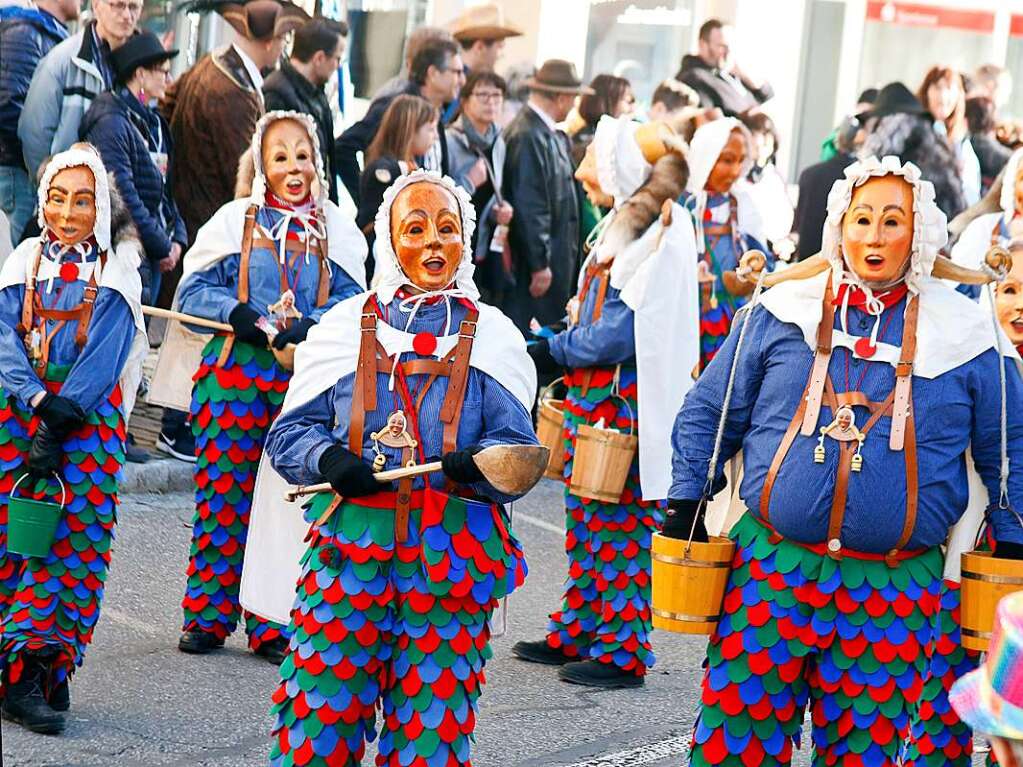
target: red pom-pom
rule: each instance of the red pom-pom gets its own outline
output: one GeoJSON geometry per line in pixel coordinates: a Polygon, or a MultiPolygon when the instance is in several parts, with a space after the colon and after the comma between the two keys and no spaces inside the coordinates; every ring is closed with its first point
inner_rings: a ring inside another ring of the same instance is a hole
{"type": "Polygon", "coordinates": [[[413,339],[413,350],[418,354],[422,356],[428,356],[433,354],[437,347],[437,338],[433,334],[426,332],[420,332],[415,335],[413,339]]]}
{"type": "Polygon", "coordinates": [[[77,280],[79,275],[79,267],[75,264],[70,262],[66,262],[61,265],[59,272],[59,275],[62,280],[67,283],[73,282],[77,280]]]}
{"type": "Polygon", "coordinates": [[[855,351],[858,356],[862,358],[870,358],[876,353],[877,347],[871,344],[869,337],[862,337],[857,340],[855,344],[855,351]]]}

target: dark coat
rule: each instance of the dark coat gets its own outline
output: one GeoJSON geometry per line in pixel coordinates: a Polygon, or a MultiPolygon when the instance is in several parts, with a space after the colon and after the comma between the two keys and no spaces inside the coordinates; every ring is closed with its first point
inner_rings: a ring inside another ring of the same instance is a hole
{"type": "Polygon", "coordinates": [[[756,88],[748,80],[740,80],[741,87],[736,83],[737,78],[724,74],[718,69],[709,65],[698,56],[688,54],[683,57],[680,70],[674,78],[694,89],[699,95],[701,108],[718,107],[727,117],[737,117],[767,101],[774,95],[773,89],[766,81],[760,88],[756,88]]]}
{"type": "Polygon", "coordinates": [[[579,260],[579,203],[568,139],[562,132],[551,130],[527,103],[505,129],[504,137],[507,148],[503,185],[504,195],[515,211],[510,227],[509,238],[516,284],[502,303],[502,308],[523,332],[528,332],[530,319],[534,317],[544,326],[564,318],[566,302],[576,289],[573,283],[579,260]],[[543,297],[535,299],[528,293],[532,274],[548,267],[554,272],[551,287],[543,297]]]}
{"type": "Polygon", "coordinates": [[[363,172],[360,181],[360,192],[356,223],[366,238],[368,249],[366,264],[367,280],[370,280],[375,270],[375,255],[374,251],[375,237],[375,220],[385,192],[404,171],[396,158],[388,156],[378,158],[368,165],[363,172]]]}
{"type": "Polygon", "coordinates": [[[171,194],[169,181],[172,165],[168,162],[168,182],[164,178],[151,156],[150,151],[161,151],[171,157],[173,153],[168,125],[156,112],[143,106],[131,94],[123,91],[105,92],[94,99],[83,119],[80,129],[81,139],[92,143],[99,151],[105,166],[115,179],[119,191],[137,229],[146,257],[154,262],[168,257],[173,241],[185,248],[188,243],[186,229],[171,194]]]}
{"type": "Polygon", "coordinates": [[[68,34],[66,27],[50,14],[40,10],[16,7],[7,7],[0,12],[0,165],[24,168],[21,143],[17,134],[18,123],[32,77],[39,62],[53,46],[67,38],[68,34]]]}
{"type": "Polygon", "coordinates": [[[283,60],[279,69],[270,74],[264,82],[263,91],[266,111],[288,110],[306,114],[312,117],[317,126],[320,149],[325,171],[330,184],[329,197],[332,202],[338,203],[338,192],[337,177],[333,153],[334,137],[333,115],[323,88],[314,85],[292,66],[291,61],[283,60]]]}
{"type": "MultiPolygon", "coordinates": [[[[421,86],[409,81],[401,91],[380,96],[373,101],[363,119],[349,127],[337,140],[335,150],[338,173],[356,205],[359,205],[360,170],[357,158],[357,152],[365,152],[373,140],[381,124],[384,114],[392,101],[399,95],[412,95],[421,96],[421,86]]],[[[438,132],[442,155],[442,174],[449,175],[449,159],[443,119],[438,119],[438,132]]]]}
{"type": "Polygon", "coordinates": [[[982,180],[982,195],[987,192],[1008,161],[1012,154],[1012,150],[1000,143],[992,132],[988,134],[982,133],[974,133],[970,135],[970,142],[972,146],[980,164],[982,180]]]}
{"type": "Polygon", "coordinates": [[[855,160],[851,155],[839,153],[830,159],[810,166],[803,170],[798,181],[799,192],[797,205],[793,222],[793,231],[798,234],[797,259],[801,260],[817,254],[821,250],[823,229],[827,213],[827,197],[835,181],[844,177],[844,169],[855,160]]]}

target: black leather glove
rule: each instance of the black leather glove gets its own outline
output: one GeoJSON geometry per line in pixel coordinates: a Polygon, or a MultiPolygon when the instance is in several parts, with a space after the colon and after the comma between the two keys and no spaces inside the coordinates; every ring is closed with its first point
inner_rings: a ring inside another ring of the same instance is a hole
{"type": "Polygon", "coordinates": [[[454,482],[462,484],[470,484],[482,481],[486,479],[472,458],[483,449],[477,444],[464,449],[452,451],[443,455],[441,459],[443,473],[454,482]]]}
{"type": "Polygon", "coordinates": [[[31,443],[28,455],[27,464],[30,473],[35,477],[47,477],[55,472],[60,468],[63,455],[62,445],[64,438],[53,431],[45,421],[40,423],[37,431],[31,443]]]}
{"type": "MultiPolygon", "coordinates": [[[[687,540],[693,527],[693,522],[700,509],[699,501],[691,500],[673,499],[669,501],[664,525],[661,532],[664,537],[687,540]]],[[[692,540],[698,542],[708,542],[708,535],[702,515],[696,522],[692,540]]]]}
{"type": "Polygon", "coordinates": [[[338,443],[327,448],[319,459],[318,466],[320,472],[338,494],[344,497],[358,497],[370,495],[386,489],[387,486],[376,481],[371,465],[352,453],[344,446],[338,443]]]}
{"type": "Polygon", "coordinates": [[[1018,560],[1023,560],[1023,544],[1008,542],[996,542],[994,556],[1001,559],[1018,560]]]}
{"type": "Polygon", "coordinates": [[[272,341],[272,346],[278,350],[283,350],[287,344],[292,343],[296,345],[304,341],[309,331],[317,323],[309,318],[303,318],[293,323],[291,327],[280,332],[272,341]]]}
{"type": "Polygon", "coordinates": [[[538,373],[549,373],[557,371],[559,366],[550,351],[550,345],[548,339],[543,339],[527,345],[527,351],[536,366],[538,373]]]}
{"type": "Polygon", "coordinates": [[[48,427],[53,434],[61,438],[65,437],[82,425],[86,417],[84,410],[76,403],[64,397],[47,392],[34,411],[48,427]]]}
{"type": "Polygon", "coordinates": [[[255,325],[262,315],[246,304],[240,303],[230,312],[229,322],[234,330],[236,339],[261,347],[267,346],[268,340],[266,334],[255,325]]]}

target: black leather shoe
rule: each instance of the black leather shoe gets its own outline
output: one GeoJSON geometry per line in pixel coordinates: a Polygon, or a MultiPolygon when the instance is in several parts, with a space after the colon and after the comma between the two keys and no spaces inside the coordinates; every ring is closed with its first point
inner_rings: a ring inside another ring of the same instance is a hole
{"type": "Polygon", "coordinates": [[[2,706],[2,714],[3,718],[21,725],[30,731],[42,734],[59,734],[65,729],[65,714],[54,710],[46,700],[43,691],[48,669],[44,662],[28,653],[24,657],[24,666],[21,677],[18,682],[8,686],[2,706]]]}
{"type": "Polygon", "coordinates": [[[215,634],[198,630],[193,630],[184,632],[179,639],[178,648],[181,651],[190,654],[207,654],[212,651],[223,647],[224,643],[224,638],[218,638],[215,634]]]}
{"type": "Polygon", "coordinates": [[[57,685],[50,690],[48,698],[48,702],[50,706],[54,711],[65,712],[69,710],[70,706],[69,679],[65,678],[62,682],[57,685]]]}
{"type": "Polygon", "coordinates": [[[265,659],[273,665],[280,665],[284,660],[288,651],[289,643],[288,639],[279,636],[278,638],[264,642],[254,651],[254,654],[265,659]]]}
{"type": "Polygon", "coordinates": [[[512,652],[516,657],[529,662],[560,666],[578,660],[578,658],[566,655],[561,649],[552,647],[544,640],[529,642],[521,641],[512,646],[512,652]]]}
{"type": "Polygon", "coordinates": [[[638,676],[632,672],[621,669],[613,665],[591,660],[569,663],[561,668],[558,673],[559,678],[564,681],[576,684],[607,689],[631,688],[643,686],[645,680],[643,676],[638,676]]]}

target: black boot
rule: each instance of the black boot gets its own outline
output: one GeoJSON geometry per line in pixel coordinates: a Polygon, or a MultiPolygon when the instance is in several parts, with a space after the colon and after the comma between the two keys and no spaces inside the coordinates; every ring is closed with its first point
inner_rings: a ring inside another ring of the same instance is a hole
{"type": "Polygon", "coordinates": [[[217,637],[214,633],[197,630],[190,630],[183,633],[179,640],[178,647],[179,651],[190,654],[207,654],[212,651],[223,647],[225,639],[217,637]]]}
{"type": "Polygon", "coordinates": [[[591,660],[569,663],[561,668],[558,673],[559,678],[567,682],[588,686],[610,689],[639,687],[644,684],[644,677],[619,668],[613,665],[591,660]]]}
{"type": "Polygon", "coordinates": [[[63,681],[50,687],[47,700],[50,706],[54,711],[63,712],[68,711],[70,706],[69,677],[65,677],[63,681]]]}
{"type": "Polygon", "coordinates": [[[285,660],[289,645],[289,640],[284,637],[280,637],[261,643],[255,651],[254,649],[254,654],[265,659],[274,665],[279,665],[285,660]]]}
{"type": "Polygon", "coordinates": [[[23,667],[20,679],[15,684],[8,683],[2,707],[3,718],[21,725],[30,731],[42,734],[59,734],[65,729],[65,717],[63,713],[54,710],[47,702],[44,696],[44,686],[49,672],[48,661],[26,651],[23,657],[23,667]]]}
{"type": "Polygon", "coordinates": [[[578,660],[578,658],[567,655],[559,648],[555,648],[549,645],[545,639],[531,642],[521,641],[512,646],[512,652],[516,657],[529,662],[560,666],[578,660]]]}

